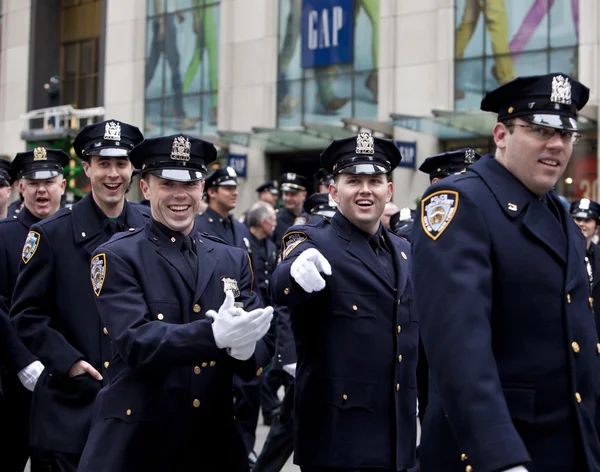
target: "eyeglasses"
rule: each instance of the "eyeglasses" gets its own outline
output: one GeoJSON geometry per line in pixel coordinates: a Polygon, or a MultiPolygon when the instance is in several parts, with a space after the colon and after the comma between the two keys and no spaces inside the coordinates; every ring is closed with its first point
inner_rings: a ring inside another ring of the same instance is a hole
{"type": "Polygon", "coordinates": [[[551,128],[534,124],[528,124],[526,125],[522,124],[515,123],[507,125],[507,127],[516,126],[529,129],[528,133],[541,142],[546,142],[553,138],[558,133],[562,141],[568,143],[575,144],[581,139],[581,134],[574,131],[551,128]]]}

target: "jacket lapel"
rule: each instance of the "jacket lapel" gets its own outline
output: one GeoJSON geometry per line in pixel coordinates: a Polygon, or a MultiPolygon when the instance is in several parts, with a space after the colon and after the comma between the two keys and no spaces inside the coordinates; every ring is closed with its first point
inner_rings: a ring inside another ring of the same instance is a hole
{"type": "Polygon", "coordinates": [[[538,239],[560,258],[563,263],[567,263],[567,240],[564,233],[559,226],[555,217],[545,206],[540,200],[536,200],[531,201],[527,209],[523,218],[523,223],[530,233],[538,239]]]}
{"type": "Polygon", "coordinates": [[[73,214],[72,223],[73,221],[74,240],[76,244],[84,247],[91,256],[97,247],[111,238],[104,228],[96,210],[92,198],[92,192],[89,192],[81,201],[69,208],[73,214]]]}
{"type": "Polygon", "coordinates": [[[199,299],[206,288],[209,281],[216,267],[218,260],[212,253],[213,248],[211,247],[207,249],[202,240],[197,232],[195,237],[196,243],[196,252],[198,260],[198,270],[194,295],[194,302],[199,299]]]}
{"type": "Polygon", "coordinates": [[[146,227],[147,235],[148,239],[155,243],[157,253],[162,257],[173,267],[177,270],[192,292],[195,288],[194,279],[192,271],[181,252],[177,248],[175,245],[166,240],[165,236],[157,234],[153,231],[149,223],[146,227]]]}
{"type": "Polygon", "coordinates": [[[390,241],[389,245],[392,251],[396,272],[396,284],[394,288],[397,288],[398,293],[398,297],[403,292],[408,279],[408,275],[410,271],[410,264],[408,258],[411,255],[404,253],[404,258],[402,255],[403,251],[400,250],[395,244],[391,243],[391,239],[390,234],[387,230],[383,230],[387,233],[386,236],[387,241],[390,241]]]}

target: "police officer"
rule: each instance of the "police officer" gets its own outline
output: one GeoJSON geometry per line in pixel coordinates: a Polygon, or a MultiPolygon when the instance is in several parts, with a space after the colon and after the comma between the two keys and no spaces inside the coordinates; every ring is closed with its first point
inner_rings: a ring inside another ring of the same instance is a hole
{"type": "Polygon", "coordinates": [[[8,200],[10,196],[12,188],[12,175],[11,162],[5,159],[0,158],[0,219],[6,218],[9,214],[8,209],[9,209],[8,200]]]}
{"type": "MultiPolygon", "coordinates": [[[[279,198],[279,192],[277,182],[271,180],[259,185],[256,189],[258,196],[258,201],[262,201],[267,203],[276,209],[277,202],[279,198]]],[[[238,220],[241,223],[247,224],[247,219],[248,209],[242,213],[242,214],[238,220]]]]}
{"type": "Polygon", "coordinates": [[[44,453],[53,471],[75,471],[88,434],[95,396],[102,386],[110,361],[111,350],[107,331],[101,323],[88,279],[90,259],[95,249],[118,231],[128,231],[144,225],[146,218],[124,200],[124,196],[131,177],[132,167],[127,153],[144,138],[138,128],[113,120],[85,126],[74,140],[74,150],[83,161],[83,168],[91,183],[91,192],[71,207],[62,209],[53,216],[32,225],[26,239],[11,308],[12,321],[25,345],[41,360],[45,368],[37,383],[32,400],[31,446],[44,453]]]}
{"type": "Polygon", "coordinates": [[[278,248],[281,249],[281,239],[290,227],[294,225],[303,224],[308,221],[309,215],[303,211],[303,206],[304,202],[307,197],[308,180],[303,176],[295,173],[284,173],[280,179],[280,190],[282,194],[284,207],[277,212],[277,227],[273,235],[273,239],[278,248]]]}
{"type": "Polygon", "coordinates": [[[309,214],[311,218],[315,216],[319,217],[332,218],[337,210],[337,206],[331,197],[328,191],[327,192],[315,193],[310,196],[305,200],[304,207],[304,211],[309,214]]]}
{"type": "Polygon", "coordinates": [[[206,237],[194,229],[194,220],[202,194],[206,165],[216,160],[216,148],[210,143],[184,134],[146,140],[130,154],[135,166],[144,170],[140,185],[145,197],[151,202],[152,219],[142,228],[116,237],[96,250],[91,263],[91,279],[100,315],[114,343],[108,384],[98,396],[90,434],[81,462],[79,472],[102,471],[247,471],[248,467],[245,448],[238,430],[231,399],[232,375],[235,371],[247,379],[257,376],[268,361],[268,351],[260,340],[268,330],[272,316],[272,308],[260,309],[260,299],[252,287],[251,267],[246,251],[224,244],[216,237],[206,237]]]}
{"type": "Polygon", "coordinates": [[[317,182],[318,186],[318,193],[329,193],[329,185],[333,183],[333,178],[331,174],[327,170],[320,168],[313,176],[317,182]]]}
{"type": "Polygon", "coordinates": [[[197,215],[195,221],[196,229],[201,233],[206,233],[220,238],[229,244],[249,250],[249,242],[250,234],[247,227],[231,217],[230,212],[234,210],[237,204],[238,188],[237,175],[232,167],[216,169],[206,176],[205,184],[208,206],[202,214],[197,215]]]}
{"type": "Polygon", "coordinates": [[[433,184],[442,179],[452,175],[464,173],[469,166],[480,159],[481,155],[471,148],[465,148],[460,150],[450,151],[432,156],[425,159],[419,168],[420,171],[429,175],[430,183],[433,184]]]}
{"type": "MultiPolygon", "coordinates": [[[[5,431],[10,432],[0,444],[0,454],[2,465],[2,470],[19,472],[23,471],[30,455],[29,446],[29,414],[32,391],[44,367],[24,345],[10,321],[9,313],[23,247],[31,225],[54,214],[59,208],[66,183],[62,175],[63,167],[69,163],[69,156],[61,150],[46,149],[41,147],[31,151],[18,153],[12,163],[12,172],[20,178],[19,183],[20,189],[25,198],[25,203],[22,211],[12,217],[0,221],[0,332],[2,336],[0,340],[0,357],[3,370],[2,375],[2,395],[0,399],[0,417],[5,431]]],[[[40,468],[33,453],[32,467],[34,471],[40,468]]],[[[6,179],[10,178],[1,172],[6,179]]]]}
{"type": "Polygon", "coordinates": [[[567,75],[555,74],[520,77],[486,94],[480,108],[499,114],[492,132],[497,151],[472,164],[464,174],[451,176],[431,186],[422,198],[413,238],[415,300],[419,307],[421,333],[430,367],[431,385],[420,446],[422,469],[430,472],[477,471],[559,471],[600,470],[600,444],[595,423],[596,404],[600,393],[598,378],[599,343],[595,327],[586,268],[584,238],[553,189],[567,165],[578,137],[577,113],[588,101],[589,89],[567,75]]]}
{"type": "MultiPolygon", "coordinates": [[[[593,300],[600,300],[600,251],[597,245],[593,241],[594,237],[598,232],[598,228],[600,224],[600,204],[587,198],[582,198],[571,203],[570,208],[570,212],[575,222],[582,232],[586,240],[586,256],[589,264],[589,268],[592,296],[593,300]]],[[[600,303],[594,303],[594,309],[596,320],[596,326],[600,336],[600,303]]]]}
{"type": "Polygon", "coordinates": [[[253,204],[248,211],[248,222],[250,233],[250,254],[252,261],[255,277],[255,283],[258,288],[262,299],[266,304],[270,304],[269,287],[271,275],[276,265],[277,259],[277,248],[271,238],[277,224],[275,211],[272,206],[265,202],[260,201],[253,204]]]}
{"type": "Polygon", "coordinates": [[[390,217],[390,231],[394,232],[397,235],[406,239],[410,242],[411,238],[412,230],[414,221],[415,211],[407,207],[401,209],[390,217]]]}
{"type": "Polygon", "coordinates": [[[394,188],[387,176],[402,159],[393,141],[376,138],[361,132],[357,137],[334,141],[321,155],[322,166],[332,172],[335,181],[329,191],[338,208],[333,218],[313,220],[304,225],[291,228],[283,239],[283,259],[274,273],[272,283],[275,302],[290,308],[298,355],[298,364],[295,381],[294,440],[295,461],[305,471],[405,470],[414,464],[416,441],[416,371],[418,340],[417,316],[412,300],[409,244],[383,228],[380,219],[386,202],[390,200],[394,188]]]}

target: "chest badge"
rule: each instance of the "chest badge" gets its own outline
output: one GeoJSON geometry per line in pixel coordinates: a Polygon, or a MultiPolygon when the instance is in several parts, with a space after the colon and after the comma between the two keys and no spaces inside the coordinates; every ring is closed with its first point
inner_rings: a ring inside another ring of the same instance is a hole
{"type": "Polygon", "coordinates": [[[25,264],[29,262],[37,250],[39,245],[40,235],[38,232],[33,231],[29,231],[23,248],[22,255],[22,259],[25,264]]]}
{"type": "Polygon", "coordinates": [[[221,280],[223,284],[223,287],[224,293],[231,291],[234,297],[234,298],[238,298],[241,294],[238,286],[237,280],[230,278],[226,277],[222,277],[221,280]]]}

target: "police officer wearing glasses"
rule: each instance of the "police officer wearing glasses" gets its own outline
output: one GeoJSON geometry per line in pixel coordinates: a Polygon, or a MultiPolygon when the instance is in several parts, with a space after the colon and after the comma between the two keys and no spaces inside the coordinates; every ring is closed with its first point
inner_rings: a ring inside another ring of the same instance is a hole
{"type": "Polygon", "coordinates": [[[514,471],[544,472],[600,470],[600,447],[596,418],[600,386],[598,375],[600,346],[596,329],[586,263],[585,239],[554,190],[568,163],[579,136],[577,114],[588,101],[589,89],[568,75],[555,73],[540,76],[520,77],[484,95],[481,110],[498,113],[493,135],[497,151],[470,165],[464,174],[450,176],[431,186],[422,198],[413,238],[415,300],[419,308],[421,334],[430,368],[429,402],[422,430],[420,453],[422,470],[430,472],[479,472],[514,471]]]}

